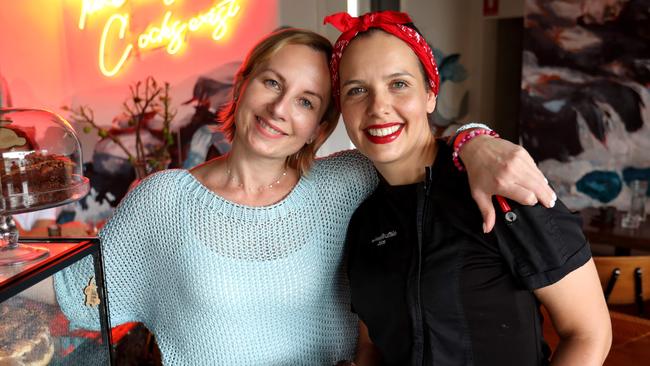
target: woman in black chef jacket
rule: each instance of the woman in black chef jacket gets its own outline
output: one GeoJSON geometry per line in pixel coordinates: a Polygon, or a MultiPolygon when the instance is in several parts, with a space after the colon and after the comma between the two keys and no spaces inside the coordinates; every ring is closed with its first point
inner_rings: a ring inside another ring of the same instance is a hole
{"type": "Polygon", "coordinates": [[[472,138],[489,138],[486,130],[470,131],[456,138],[451,147],[435,139],[427,123],[427,113],[434,111],[439,80],[431,50],[405,13],[377,12],[354,18],[341,12],[325,19],[342,31],[330,64],[335,95],[340,105],[347,132],[357,148],[373,161],[382,181],[375,192],[356,210],[348,229],[348,270],[352,292],[352,307],[360,318],[360,336],[355,364],[423,365],[601,365],[611,345],[611,323],[588,244],[581,232],[580,221],[559,202],[551,210],[540,206],[526,207],[502,200],[498,204],[502,213],[492,233],[484,233],[481,216],[474,203],[460,162],[452,156],[472,138]],[[546,307],[561,340],[552,358],[543,338],[539,303],[546,307]]]}

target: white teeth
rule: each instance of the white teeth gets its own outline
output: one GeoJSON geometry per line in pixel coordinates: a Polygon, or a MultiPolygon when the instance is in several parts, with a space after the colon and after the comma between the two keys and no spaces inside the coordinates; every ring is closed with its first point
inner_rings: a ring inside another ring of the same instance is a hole
{"type": "Polygon", "coordinates": [[[257,119],[261,126],[270,133],[278,135],[283,134],[283,132],[275,129],[258,117],[257,119]]]}
{"type": "Polygon", "coordinates": [[[394,126],[384,128],[370,129],[368,129],[368,133],[373,136],[378,137],[382,137],[390,135],[396,132],[402,126],[400,125],[392,125],[394,126]]]}

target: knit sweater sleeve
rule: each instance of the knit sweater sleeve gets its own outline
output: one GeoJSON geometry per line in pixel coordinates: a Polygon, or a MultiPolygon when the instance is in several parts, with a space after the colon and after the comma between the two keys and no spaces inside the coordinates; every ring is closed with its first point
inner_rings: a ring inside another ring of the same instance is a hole
{"type": "Polygon", "coordinates": [[[341,203],[352,203],[355,209],[371,192],[373,192],[378,182],[377,173],[370,160],[356,150],[348,150],[338,152],[324,158],[318,159],[312,171],[311,175],[325,197],[322,198],[341,203]]]}
{"type": "MultiPolygon", "coordinates": [[[[146,179],[124,198],[105,227],[100,233],[100,237],[111,321],[111,327],[130,321],[148,322],[148,316],[155,307],[156,270],[161,266],[155,265],[164,254],[160,248],[173,244],[166,240],[164,234],[169,226],[169,220],[174,211],[175,171],[168,171],[151,176],[146,179]]],[[[87,257],[55,276],[55,289],[58,302],[71,324],[71,328],[99,329],[98,309],[84,306],[84,288],[93,274],[92,258],[87,257]]]]}

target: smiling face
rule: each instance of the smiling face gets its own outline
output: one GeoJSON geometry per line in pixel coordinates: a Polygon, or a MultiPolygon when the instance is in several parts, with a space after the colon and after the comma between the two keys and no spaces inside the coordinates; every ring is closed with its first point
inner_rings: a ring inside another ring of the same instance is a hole
{"type": "Polygon", "coordinates": [[[247,82],[243,85],[235,113],[235,131],[234,142],[245,146],[249,152],[264,158],[284,159],[298,151],[317,136],[319,124],[329,103],[330,93],[329,72],[325,54],[308,46],[289,44],[280,49],[256,69],[247,82]]]}
{"type": "Polygon", "coordinates": [[[421,164],[423,151],[434,141],[427,120],[427,114],[435,109],[435,94],[427,89],[425,79],[420,67],[419,60],[409,46],[398,38],[382,31],[372,31],[353,40],[344,53],[340,63],[341,107],[343,118],[348,134],[354,145],[378,167],[389,167],[394,164],[421,164]]]}

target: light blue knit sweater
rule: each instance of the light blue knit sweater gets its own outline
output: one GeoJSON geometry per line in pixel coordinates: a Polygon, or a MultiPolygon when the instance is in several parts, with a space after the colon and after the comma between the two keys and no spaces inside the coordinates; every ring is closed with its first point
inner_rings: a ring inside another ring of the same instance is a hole
{"type": "MultiPolygon", "coordinates": [[[[376,174],[370,163],[357,152],[348,151],[317,161],[308,176],[301,179],[291,193],[282,201],[268,207],[249,207],[229,202],[210,191],[185,170],[168,170],[149,177],[125,198],[101,234],[112,326],[131,321],[143,322],[156,336],[165,365],[331,365],[339,360],[353,357],[357,333],[357,318],[350,312],[349,295],[346,277],[342,268],[343,244],[349,219],[356,207],[376,186],[376,174]]],[[[83,290],[91,275],[89,262],[66,270],[56,276],[55,285],[59,303],[74,327],[98,329],[96,308],[85,308],[83,290]]]]}

